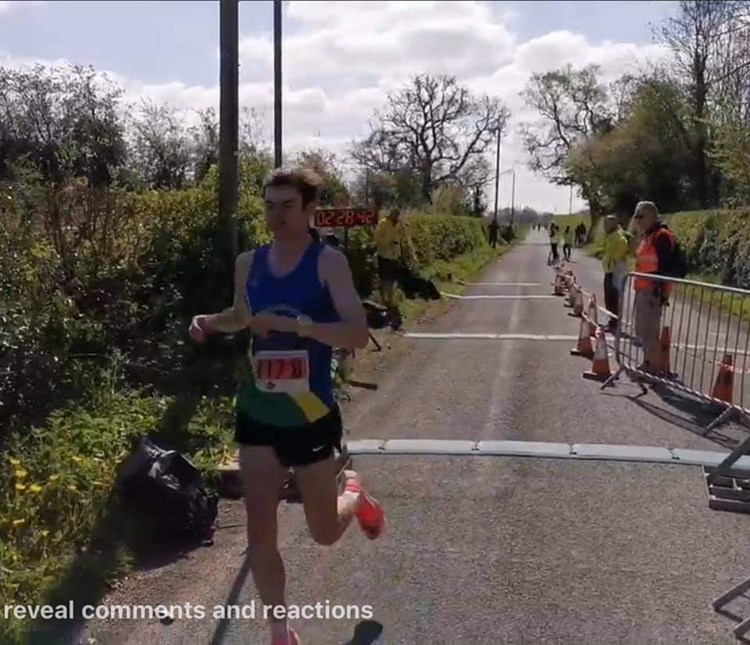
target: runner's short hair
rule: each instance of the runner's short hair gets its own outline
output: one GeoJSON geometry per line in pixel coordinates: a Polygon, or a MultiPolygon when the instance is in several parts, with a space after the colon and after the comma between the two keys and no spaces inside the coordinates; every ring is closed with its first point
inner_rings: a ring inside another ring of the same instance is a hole
{"type": "Polygon", "coordinates": [[[295,168],[291,169],[277,169],[270,175],[264,184],[263,189],[264,196],[267,188],[272,187],[290,186],[296,189],[301,195],[303,207],[319,200],[321,190],[323,182],[322,178],[314,170],[307,168],[295,168]]]}

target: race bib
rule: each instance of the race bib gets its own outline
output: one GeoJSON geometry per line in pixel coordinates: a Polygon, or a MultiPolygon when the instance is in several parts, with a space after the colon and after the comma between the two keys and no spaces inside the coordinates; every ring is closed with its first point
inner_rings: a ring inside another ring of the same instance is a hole
{"type": "Polygon", "coordinates": [[[292,351],[261,351],[251,358],[255,377],[256,388],[267,393],[284,393],[295,394],[309,391],[309,354],[303,350],[294,350],[292,351]]]}

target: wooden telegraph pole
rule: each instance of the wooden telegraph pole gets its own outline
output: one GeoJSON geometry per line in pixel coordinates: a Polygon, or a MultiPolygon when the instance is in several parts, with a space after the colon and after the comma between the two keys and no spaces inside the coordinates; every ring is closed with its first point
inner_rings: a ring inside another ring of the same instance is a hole
{"type": "Polygon", "coordinates": [[[238,198],[238,95],[239,75],[238,52],[238,10],[239,0],[220,0],[220,106],[219,183],[218,210],[222,234],[227,241],[226,252],[231,254],[229,266],[231,273],[238,253],[238,235],[236,217],[238,198]]]}
{"type": "Polygon", "coordinates": [[[274,0],[273,8],[274,24],[274,168],[280,168],[282,164],[282,0],[274,0]]]}

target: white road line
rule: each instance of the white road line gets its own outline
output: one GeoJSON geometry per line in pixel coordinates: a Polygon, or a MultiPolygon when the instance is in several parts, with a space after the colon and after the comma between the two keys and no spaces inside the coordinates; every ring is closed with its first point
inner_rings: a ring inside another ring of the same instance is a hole
{"type": "Polygon", "coordinates": [[[574,335],[525,334],[473,333],[440,333],[418,332],[407,332],[403,336],[407,338],[424,339],[443,339],[496,340],[520,340],[543,341],[567,341],[574,342],[578,340],[578,336],[574,335]]]}
{"type": "Polygon", "coordinates": [[[516,283],[510,282],[479,282],[471,283],[463,281],[459,281],[459,284],[467,286],[515,286],[532,287],[543,286],[543,283],[524,283],[520,282],[516,283]]]}
{"type": "MultiPolygon", "coordinates": [[[[717,466],[728,456],[730,452],[707,451],[647,446],[603,444],[577,444],[525,441],[422,440],[402,439],[386,440],[378,439],[363,439],[346,443],[348,454],[368,456],[444,456],[501,457],[526,457],[633,462],[697,466],[717,466]]],[[[750,456],[742,456],[734,463],[733,470],[750,469],[750,456]]]]}
{"type": "Polygon", "coordinates": [[[443,296],[453,299],[466,300],[497,300],[501,299],[505,300],[514,299],[560,299],[553,295],[470,295],[466,296],[446,293],[442,293],[443,296]]]}

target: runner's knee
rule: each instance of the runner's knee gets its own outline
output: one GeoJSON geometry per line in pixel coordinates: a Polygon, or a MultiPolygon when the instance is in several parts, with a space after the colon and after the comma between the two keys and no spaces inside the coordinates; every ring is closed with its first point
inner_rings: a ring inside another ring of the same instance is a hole
{"type": "Polygon", "coordinates": [[[337,464],[332,458],[301,468],[297,473],[299,485],[303,500],[304,510],[310,534],[315,542],[322,545],[332,545],[338,540],[341,534],[339,522],[338,497],[338,487],[336,482],[337,464]]]}

